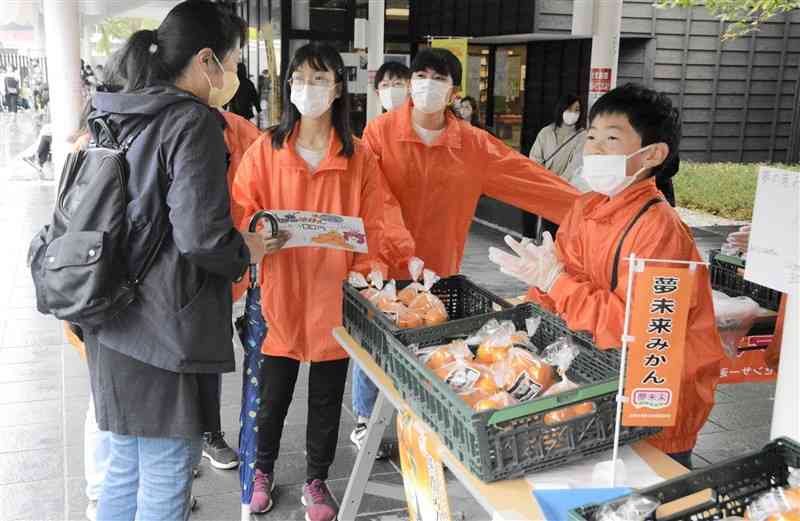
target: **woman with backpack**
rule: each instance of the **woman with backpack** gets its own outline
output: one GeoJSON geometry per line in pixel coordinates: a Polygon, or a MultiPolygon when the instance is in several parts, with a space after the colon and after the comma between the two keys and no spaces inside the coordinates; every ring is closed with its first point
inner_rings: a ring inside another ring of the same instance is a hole
{"type": "Polygon", "coordinates": [[[193,467],[200,462],[203,433],[220,431],[219,395],[220,373],[233,371],[231,283],[244,275],[249,262],[248,245],[255,255],[263,255],[264,241],[256,235],[241,236],[232,223],[226,173],[226,149],[223,137],[224,120],[216,109],[231,98],[245,25],[239,18],[205,0],[189,0],[175,6],[156,30],[137,31],[115,58],[118,72],[126,84],[120,93],[96,93],[89,121],[96,139],[109,138],[98,130],[102,121],[120,143],[133,139],[126,155],[130,173],[127,183],[127,272],[137,274],[142,266],[149,264],[132,305],[85,337],[98,426],[111,432],[111,457],[97,511],[97,520],[186,520],[189,514],[193,467]]]}

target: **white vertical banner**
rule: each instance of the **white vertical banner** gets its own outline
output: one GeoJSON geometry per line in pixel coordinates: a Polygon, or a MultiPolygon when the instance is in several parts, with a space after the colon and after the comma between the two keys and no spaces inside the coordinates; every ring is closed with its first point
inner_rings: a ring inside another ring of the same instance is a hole
{"type": "Polygon", "coordinates": [[[593,30],[589,95],[589,109],[603,95],[616,86],[619,54],[622,8],[623,4],[622,0],[605,0],[594,2],[593,30]]]}
{"type": "Polygon", "coordinates": [[[763,166],[760,169],[753,213],[752,228],[746,263],[745,280],[788,294],[773,414],[771,435],[772,439],[783,436],[800,441],[800,405],[797,400],[800,393],[800,312],[798,301],[800,294],[800,173],[763,166]]]}

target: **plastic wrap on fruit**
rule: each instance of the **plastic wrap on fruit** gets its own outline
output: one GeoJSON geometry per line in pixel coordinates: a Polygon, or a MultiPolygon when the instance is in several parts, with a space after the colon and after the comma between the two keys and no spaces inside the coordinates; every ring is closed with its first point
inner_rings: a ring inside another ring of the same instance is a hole
{"type": "Polygon", "coordinates": [[[398,303],[396,289],[396,284],[394,280],[390,280],[383,288],[373,302],[379,309],[385,313],[391,313],[394,308],[394,304],[398,303]]]}
{"type": "Polygon", "coordinates": [[[604,505],[600,508],[595,516],[595,521],[645,521],[660,505],[658,502],[643,496],[637,495],[631,495],[621,504],[604,505]]]}
{"type": "Polygon", "coordinates": [[[759,314],[761,306],[748,297],[731,297],[719,291],[713,291],[713,302],[717,326],[725,353],[731,359],[735,359],[738,355],[738,349],[742,338],[748,333],[759,314]]]}
{"type": "Polygon", "coordinates": [[[481,392],[486,396],[490,396],[498,392],[501,389],[496,380],[494,371],[488,366],[466,359],[461,358],[440,367],[434,371],[437,376],[446,383],[459,395],[469,395],[474,392],[481,392]]]}
{"type": "Polygon", "coordinates": [[[574,360],[580,353],[580,349],[566,337],[562,337],[557,340],[545,348],[542,354],[542,359],[556,370],[560,380],[547,391],[546,395],[552,395],[578,388],[578,384],[571,381],[567,376],[567,372],[574,360]]]}
{"type": "Polygon", "coordinates": [[[454,362],[458,359],[462,359],[471,361],[473,358],[472,352],[463,340],[455,340],[449,344],[429,347],[415,350],[417,357],[427,366],[434,371],[446,365],[454,362]]]}
{"type": "Polygon", "coordinates": [[[425,268],[423,273],[424,285],[424,290],[419,293],[409,304],[409,308],[423,316],[426,325],[430,326],[440,324],[447,321],[449,319],[446,308],[440,299],[431,293],[431,289],[441,278],[432,271],[425,268]]]}
{"type": "Polygon", "coordinates": [[[423,274],[424,262],[420,259],[416,257],[413,257],[409,260],[408,267],[412,282],[398,293],[398,299],[407,306],[409,306],[417,295],[422,291],[424,291],[424,286],[419,282],[423,274]]]}
{"type": "Polygon", "coordinates": [[[470,404],[475,411],[480,412],[491,410],[499,410],[517,404],[517,402],[507,391],[500,391],[488,397],[484,397],[470,404]]]}
{"type": "MultiPolygon", "coordinates": [[[[384,284],[383,274],[381,270],[376,267],[370,272],[365,281],[367,287],[361,290],[360,294],[370,301],[374,303],[383,288],[384,284]]],[[[361,283],[361,280],[356,277],[349,279],[354,286],[353,282],[361,283]]]]}
{"type": "Polygon", "coordinates": [[[513,323],[509,321],[498,323],[495,321],[487,324],[475,335],[467,339],[467,343],[474,345],[476,339],[479,343],[476,354],[476,359],[482,363],[488,364],[492,364],[506,358],[510,349],[520,340],[524,341],[528,340],[524,333],[519,335],[513,323]]]}
{"type": "Polygon", "coordinates": [[[785,521],[800,520],[800,489],[796,488],[783,489],[781,488],[776,488],[756,498],[748,507],[745,518],[750,521],[785,521]]]}
{"type": "Polygon", "coordinates": [[[519,403],[531,400],[539,396],[552,386],[555,380],[552,367],[536,355],[522,348],[513,347],[508,350],[507,356],[491,365],[501,386],[505,390],[519,403]]]}

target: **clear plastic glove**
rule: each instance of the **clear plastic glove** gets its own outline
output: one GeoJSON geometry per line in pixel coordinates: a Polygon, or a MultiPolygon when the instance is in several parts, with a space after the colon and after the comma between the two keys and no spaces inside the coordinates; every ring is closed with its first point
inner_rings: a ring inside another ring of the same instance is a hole
{"type": "Polygon", "coordinates": [[[746,253],[748,249],[751,230],[751,226],[749,225],[742,226],[737,232],[730,233],[727,238],[726,242],[732,246],[737,248],[741,253],[746,253]]]}
{"type": "Polygon", "coordinates": [[[501,272],[545,292],[549,292],[557,279],[564,272],[562,263],[558,260],[553,239],[549,232],[544,232],[542,245],[538,246],[531,242],[525,241],[520,243],[510,236],[505,236],[505,243],[518,255],[515,256],[493,247],[489,249],[489,259],[500,267],[501,272]]]}

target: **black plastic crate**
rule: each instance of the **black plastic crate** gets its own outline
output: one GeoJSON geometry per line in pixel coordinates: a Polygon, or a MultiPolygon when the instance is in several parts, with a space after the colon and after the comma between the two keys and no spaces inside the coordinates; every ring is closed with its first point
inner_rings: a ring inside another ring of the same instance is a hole
{"type": "Polygon", "coordinates": [[[745,296],[751,298],[764,308],[777,311],[780,303],[781,293],[772,289],[747,281],[739,274],[738,270],[744,268],[744,262],[740,259],[723,255],[717,250],[712,250],[709,255],[711,283],[713,289],[723,292],[732,297],[745,296]]]}
{"type": "MultiPolygon", "coordinates": [[[[665,505],[703,491],[710,491],[710,501],[689,507],[668,517],[669,521],[680,521],[719,520],[731,516],[743,516],[750,503],[759,496],[775,487],[787,486],[791,468],[800,468],[800,446],[792,440],[781,438],[771,442],[761,450],[737,457],[636,492],[665,505]]],[[[624,497],[605,503],[588,505],[570,512],[570,521],[595,521],[598,510],[605,504],[618,505],[625,501],[624,497]]],[[[656,521],[655,512],[645,521],[656,521]]]]}
{"type": "MultiPolygon", "coordinates": [[[[471,318],[459,324],[449,323],[426,330],[400,333],[395,337],[388,336],[389,346],[387,353],[391,360],[387,370],[396,387],[415,412],[431,426],[450,449],[477,477],[486,482],[516,477],[570,463],[611,448],[613,443],[620,357],[616,350],[602,351],[593,347],[589,335],[572,333],[561,320],[533,304],[523,305],[497,313],[493,318],[514,321],[518,329],[524,329],[526,319],[536,315],[542,317],[542,322],[532,341],[542,349],[560,337],[571,337],[581,350],[568,372],[570,380],[583,385],[577,389],[554,396],[544,397],[496,411],[475,412],[444,382],[415,357],[412,346],[424,347],[448,343],[451,339],[467,337],[484,325],[485,319],[471,318]],[[592,401],[595,411],[560,424],[548,425],[545,420],[547,414],[569,406],[592,401]]],[[[627,444],[655,434],[659,429],[622,427],[620,443],[627,444]]]]}
{"type": "MultiPolygon", "coordinates": [[[[394,322],[360,294],[359,290],[345,282],[343,286],[343,321],[348,333],[367,350],[382,369],[387,370],[388,356],[386,352],[386,333],[395,334],[405,331],[425,331],[436,327],[425,327],[406,330],[399,329],[394,322]]],[[[476,285],[464,276],[459,275],[442,279],[435,284],[431,290],[444,304],[450,319],[447,325],[459,325],[463,319],[478,318],[483,324],[491,318],[491,313],[495,313],[495,305],[505,309],[513,307],[507,301],[476,285]]],[[[398,281],[397,286],[398,291],[409,285],[412,281],[398,281]]]]}

